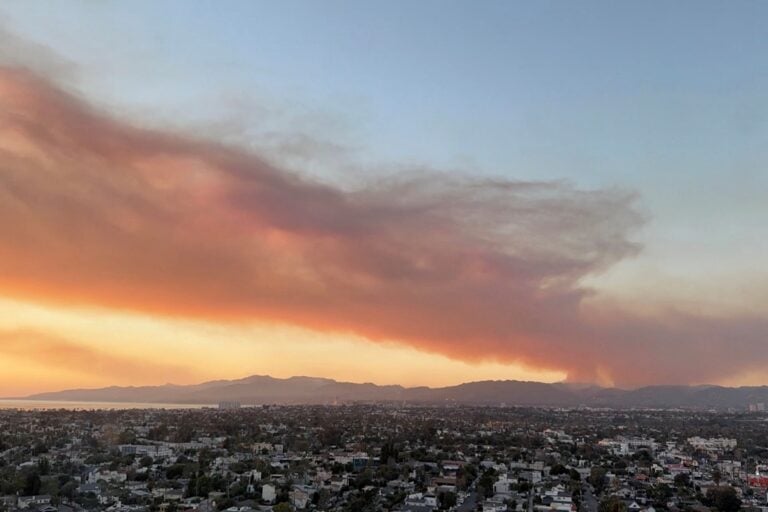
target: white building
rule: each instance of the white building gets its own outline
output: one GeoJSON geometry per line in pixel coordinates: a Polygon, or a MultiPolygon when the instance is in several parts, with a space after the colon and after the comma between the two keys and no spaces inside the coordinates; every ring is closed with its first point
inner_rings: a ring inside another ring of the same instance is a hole
{"type": "Polygon", "coordinates": [[[35,495],[31,496],[22,496],[18,497],[18,508],[25,509],[31,507],[35,507],[49,504],[51,499],[50,495],[35,495]]]}
{"type": "Polygon", "coordinates": [[[309,502],[310,496],[308,492],[303,489],[295,487],[289,492],[289,498],[291,503],[294,507],[298,509],[302,509],[306,507],[309,502]]]}
{"type": "Polygon", "coordinates": [[[688,444],[695,449],[697,449],[709,452],[720,452],[735,449],[737,445],[736,439],[722,438],[711,438],[707,439],[699,437],[692,437],[687,439],[688,444]]]}
{"type": "Polygon", "coordinates": [[[276,498],[276,487],[271,484],[265,484],[262,488],[262,500],[268,503],[274,502],[276,498]]]}

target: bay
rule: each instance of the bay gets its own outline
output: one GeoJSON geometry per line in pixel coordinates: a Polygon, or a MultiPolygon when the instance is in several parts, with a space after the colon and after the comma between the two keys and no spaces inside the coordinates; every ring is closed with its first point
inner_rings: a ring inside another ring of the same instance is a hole
{"type": "Polygon", "coordinates": [[[123,402],[96,402],[74,401],[35,400],[17,399],[2,399],[0,402],[0,409],[39,410],[114,410],[137,409],[200,409],[208,407],[216,407],[215,405],[207,404],[177,404],[155,403],[123,402]]]}

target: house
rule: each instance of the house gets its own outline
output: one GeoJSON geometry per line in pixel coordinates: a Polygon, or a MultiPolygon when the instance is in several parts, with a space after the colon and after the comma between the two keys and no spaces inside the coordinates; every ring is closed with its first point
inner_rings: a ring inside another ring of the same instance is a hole
{"type": "Polygon", "coordinates": [[[294,487],[289,494],[290,503],[298,509],[302,509],[306,507],[309,502],[310,496],[309,492],[299,487],[294,487]]]}
{"type": "Polygon", "coordinates": [[[87,476],[87,483],[96,483],[101,480],[108,482],[125,482],[128,476],[124,473],[99,469],[96,469],[89,472],[87,476]]]}
{"type": "Polygon", "coordinates": [[[495,494],[510,494],[510,485],[512,482],[508,479],[506,474],[501,474],[493,486],[493,490],[495,494]]]}
{"type": "Polygon", "coordinates": [[[482,512],[507,512],[507,506],[502,500],[494,498],[490,498],[492,499],[485,500],[482,505],[482,512]]]}
{"type": "Polygon", "coordinates": [[[268,503],[273,503],[276,498],[276,487],[271,484],[265,484],[262,488],[262,500],[268,503]]]}
{"type": "Polygon", "coordinates": [[[46,505],[50,504],[51,499],[50,495],[36,495],[32,496],[19,496],[17,506],[21,509],[26,509],[32,507],[37,507],[42,505],[46,505]]]}

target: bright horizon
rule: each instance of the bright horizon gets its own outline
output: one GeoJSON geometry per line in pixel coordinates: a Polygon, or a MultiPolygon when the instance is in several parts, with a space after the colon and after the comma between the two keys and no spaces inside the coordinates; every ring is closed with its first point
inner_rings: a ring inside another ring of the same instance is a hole
{"type": "Polygon", "coordinates": [[[483,2],[244,2],[33,2],[11,0],[0,8],[0,396],[109,385],[187,384],[253,375],[326,377],[344,381],[436,387],[480,380],[572,381],[631,387],[652,384],[768,385],[768,282],[765,192],[768,188],[768,43],[763,34],[768,5],[756,2],[533,3],[483,2]]]}

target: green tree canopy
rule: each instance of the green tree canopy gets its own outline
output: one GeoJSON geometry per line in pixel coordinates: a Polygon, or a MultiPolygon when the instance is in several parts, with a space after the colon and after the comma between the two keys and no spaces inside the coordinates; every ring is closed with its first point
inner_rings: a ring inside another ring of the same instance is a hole
{"type": "Polygon", "coordinates": [[[709,489],[706,494],[706,504],[713,507],[720,512],[736,512],[741,509],[742,502],[738,497],[735,489],[729,486],[717,486],[709,489]]]}

